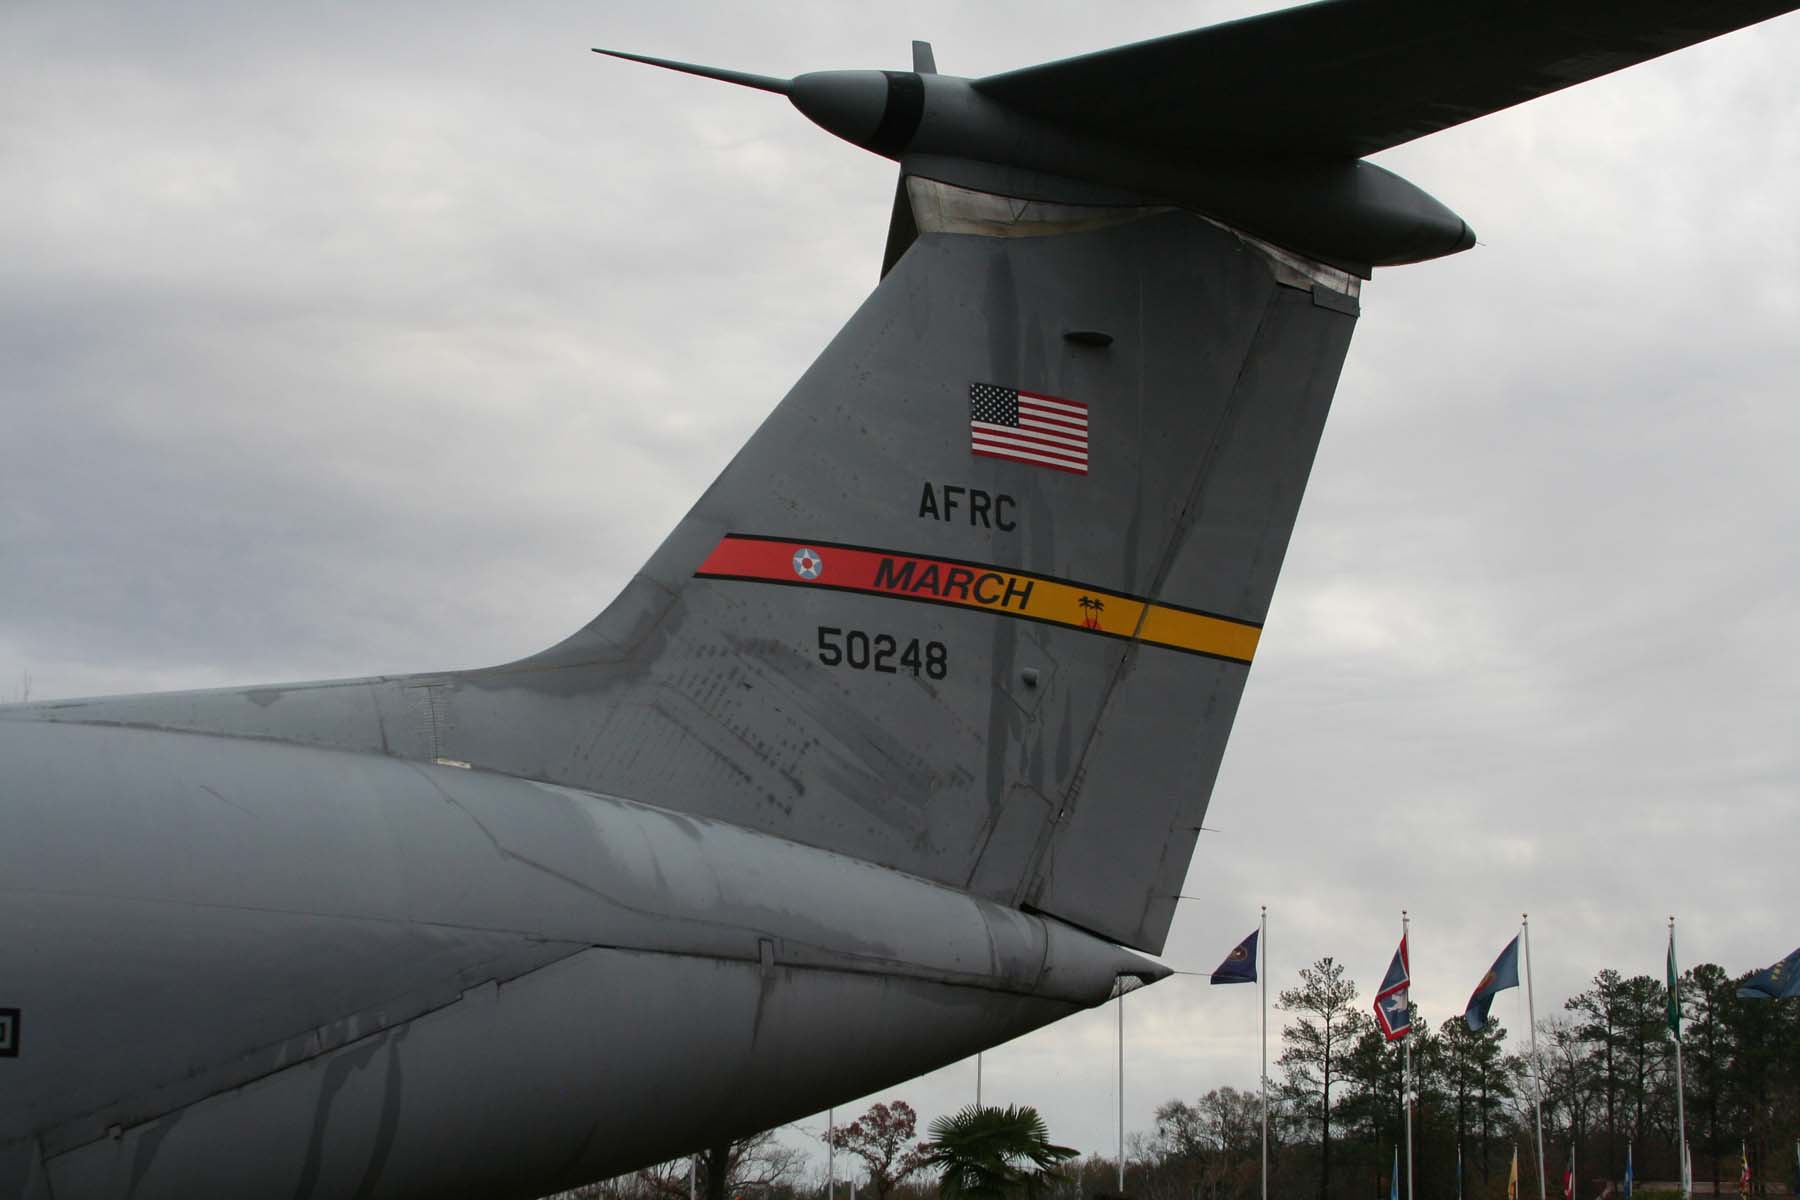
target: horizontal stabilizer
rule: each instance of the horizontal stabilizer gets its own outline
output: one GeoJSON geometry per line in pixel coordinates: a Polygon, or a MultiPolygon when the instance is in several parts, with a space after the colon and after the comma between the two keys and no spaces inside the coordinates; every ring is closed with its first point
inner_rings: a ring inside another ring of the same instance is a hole
{"type": "Polygon", "coordinates": [[[1106,137],[1179,151],[1335,158],[1363,157],[1800,7],[1791,0],[1639,0],[1625,5],[1602,0],[1476,0],[1448,5],[1440,0],[1329,0],[984,78],[973,83],[979,92],[1015,111],[1106,137]]]}
{"type": "Polygon", "coordinates": [[[718,68],[596,47],[594,53],[629,61],[660,67],[678,72],[731,83],[750,88],[786,95],[790,93],[792,81],[778,78],[723,68],[718,68]]]}

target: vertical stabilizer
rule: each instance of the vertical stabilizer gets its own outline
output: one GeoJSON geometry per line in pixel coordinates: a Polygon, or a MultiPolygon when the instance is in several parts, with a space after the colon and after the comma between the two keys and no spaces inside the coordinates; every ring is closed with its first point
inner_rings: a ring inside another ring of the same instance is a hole
{"type": "Polygon", "coordinates": [[[910,177],[906,184],[921,236],[613,606],[567,643],[512,667],[444,677],[439,752],[477,766],[565,782],[749,825],[1043,911],[1137,947],[1160,949],[1247,673],[1354,321],[1356,282],[1178,210],[1039,204],[910,177]]]}

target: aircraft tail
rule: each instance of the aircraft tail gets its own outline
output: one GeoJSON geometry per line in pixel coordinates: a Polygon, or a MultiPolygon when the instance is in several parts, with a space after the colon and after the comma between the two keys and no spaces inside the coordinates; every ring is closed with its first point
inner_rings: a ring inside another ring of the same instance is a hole
{"type": "Polygon", "coordinates": [[[1762,19],[1795,0],[1727,0],[1697,15],[1692,5],[1478,5],[1470,12],[1408,0],[1334,0],[971,81],[939,74],[930,49],[916,44],[912,71],[820,71],[784,80],[628,53],[616,56],[780,94],[820,127],[902,164],[880,285],[611,609],[567,643],[514,667],[458,678],[461,691],[586,697],[588,704],[533,703],[533,733],[473,718],[458,728],[469,761],[574,782],[751,825],[1040,911],[1143,950],[1162,949],[1358,311],[1359,280],[1374,268],[1455,253],[1475,244],[1469,225],[1433,197],[1359,157],[1762,19]]]}
{"type": "Polygon", "coordinates": [[[1161,951],[1238,703],[1357,312],[1359,279],[1179,209],[1142,202],[1079,203],[1081,187],[1062,181],[1063,203],[1026,199],[1042,184],[974,163],[908,162],[896,208],[912,236],[870,297],[609,608],[566,642],[523,661],[489,670],[31,706],[36,719],[141,725],[328,745],[575,786],[756,829],[1039,911],[1142,950],[1161,951]]]}
{"type": "Polygon", "coordinates": [[[1358,308],[1359,280],[1376,267],[1455,253],[1474,244],[1466,222],[1413,185],[1356,158],[1792,8],[1796,0],[1725,0],[1715,5],[1429,5],[1420,0],[1333,0],[973,81],[939,74],[928,46],[915,45],[912,71],[821,71],[786,79],[633,55],[621,56],[780,95],[825,129],[902,164],[880,285],[616,601],[576,636],[532,659],[486,671],[29,706],[0,719],[110,722],[293,741],[483,769],[591,789],[755,828],[1045,913],[1143,950],[1161,950],[1261,629],[1358,308]]]}
{"type": "Polygon", "coordinates": [[[1032,203],[912,176],[905,187],[920,237],[614,604],[565,644],[512,666],[446,677],[440,686],[442,754],[483,767],[569,783],[766,830],[1041,911],[1140,949],[1161,949],[1260,631],[1357,311],[1357,281],[1178,210],[1032,203]]]}

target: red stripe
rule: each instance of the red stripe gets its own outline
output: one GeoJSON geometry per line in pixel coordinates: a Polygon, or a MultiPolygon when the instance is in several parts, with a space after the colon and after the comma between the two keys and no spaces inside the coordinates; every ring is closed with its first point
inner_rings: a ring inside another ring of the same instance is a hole
{"type": "Polygon", "coordinates": [[[1053,433],[1066,438],[1085,441],[1089,434],[1088,427],[1084,425],[1073,425],[1045,419],[1029,413],[1023,413],[1014,428],[1036,430],[1046,433],[1053,433]]]}
{"type": "Polygon", "coordinates": [[[1056,436],[1044,436],[1029,430],[1014,430],[998,431],[983,428],[971,430],[971,440],[1005,446],[1024,445],[1052,450],[1066,457],[1085,457],[1087,450],[1086,444],[1070,445],[1072,439],[1056,436]]]}
{"type": "MultiPolygon", "coordinates": [[[[1024,421],[1016,428],[1017,433],[1035,438],[1040,438],[1067,445],[1075,445],[1085,449],[1087,443],[1086,430],[1070,430],[1064,427],[1043,427],[1034,420],[1024,421]]],[[[982,432],[992,432],[987,429],[982,432]]]]}
{"type": "Polygon", "coordinates": [[[938,599],[979,608],[1010,607],[1004,604],[983,603],[968,597],[969,585],[978,577],[996,579],[1003,582],[988,584],[989,588],[1006,586],[1004,580],[1030,582],[1037,577],[1001,568],[980,568],[914,555],[839,547],[811,548],[822,564],[818,576],[810,581],[798,575],[793,566],[794,556],[806,543],[740,539],[727,534],[695,571],[696,576],[718,576],[827,587],[887,595],[914,596],[918,590],[899,587],[879,579],[878,570],[885,563],[890,572],[916,579],[931,567],[946,581],[954,571],[962,582],[963,595],[956,595],[954,583],[929,594],[938,599]]]}
{"type": "Polygon", "coordinates": [[[1046,462],[997,451],[972,448],[972,453],[976,455],[1020,462],[1033,466],[1062,471],[1085,476],[1088,472],[1085,466],[1064,466],[1054,462],[1046,462]]]}
{"type": "Polygon", "coordinates": [[[1038,455],[1027,449],[971,446],[971,454],[1000,458],[1005,458],[1034,465],[1056,466],[1086,474],[1088,464],[1083,460],[1060,458],[1038,455]]]}
{"type": "Polygon", "coordinates": [[[1019,408],[1021,417],[1027,417],[1079,429],[1087,429],[1088,422],[1085,416],[1076,416],[1058,410],[1022,404],[1019,408]]]}
{"type": "Polygon", "coordinates": [[[1086,412],[1089,406],[1085,403],[1049,395],[1019,391],[1017,394],[1021,401],[1038,400],[1063,405],[1086,412]]]}
{"type": "Polygon", "coordinates": [[[893,589],[876,587],[877,568],[884,560],[897,564],[912,562],[922,565],[935,561],[926,558],[864,550],[837,548],[813,550],[823,564],[816,579],[803,579],[794,569],[793,558],[805,543],[734,539],[728,536],[718,544],[696,571],[697,575],[725,575],[803,584],[812,583],[850,589],[885,592],[893,589]]]}
{"type": "Polygon", "coordinates": [[[1060,428],[1045,428],[1034,421],[1016,425],[998,425],[991,423],[971,422],[971,436],[1000,439],[1011,438],[1021,438],[1036,442],[1051,443],[1085,451],[1088,441],[1084,431],[1071,431],[1060,428]]]}

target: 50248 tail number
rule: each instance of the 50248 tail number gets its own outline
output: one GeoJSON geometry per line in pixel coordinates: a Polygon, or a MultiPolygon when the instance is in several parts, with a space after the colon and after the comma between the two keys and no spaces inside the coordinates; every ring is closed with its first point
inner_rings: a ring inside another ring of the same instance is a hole
{"type": "Polygon", "coordinates": [[[944,679],[948,674],[947,650],[943,643],[935,641],[920,642],[916,637],[905,642],[888,633],[870,633],[863,630],[821,626],[818,630],[817,653],[822,665],[891,674],[906,672],[936,680],[944,679]]]}

